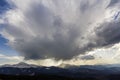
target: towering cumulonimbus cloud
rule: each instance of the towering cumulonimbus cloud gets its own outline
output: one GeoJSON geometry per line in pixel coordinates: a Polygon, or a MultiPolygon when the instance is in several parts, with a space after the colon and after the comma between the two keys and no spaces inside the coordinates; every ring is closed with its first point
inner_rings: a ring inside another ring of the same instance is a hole
{"type": "Polygon", "coordinates": [[[89,51],[98,48],[104,47],[118,43],[120,40],[120,23],[119,16],[118,14],[116,20],[113,19],[114,15],[109,15],[112,13],[117,13],[119,10],[118,2],[116,5],[117,0],[114,3],[113,0],[8,0],[8,2],[13,8],[7,11],[3,14],[1,19],[4,20],[4,24],[2,24],[3,28],[1,32],[1,35],[8,40],[8,44],[13,48],[18,51],[21,55],[25,57],[26,60],[33,59],[35,60],[40,59],[54,58],[57,60],[63,59],[64,60],[70,59],[80,54],[84,54],[89,51]]]}

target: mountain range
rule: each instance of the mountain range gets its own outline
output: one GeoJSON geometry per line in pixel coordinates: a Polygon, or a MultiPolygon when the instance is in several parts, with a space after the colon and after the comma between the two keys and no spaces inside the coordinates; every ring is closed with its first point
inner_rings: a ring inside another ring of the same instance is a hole
{"type": "Polygon", "coordinates": [[[27,64],[27,63],[22,62],[17,64],[11,65],[7,64],[0,67],[0,80],[27,80],[25,79],[34,80],[92,80],[90,79],[95,80],[120,80],[120,69],[119,64],[111,65],[91,65],[75,66],[70,66],[70,65],[64,68],[57,67],[51,66],[52,67],[39,66],[31,64],[27,64]]]}

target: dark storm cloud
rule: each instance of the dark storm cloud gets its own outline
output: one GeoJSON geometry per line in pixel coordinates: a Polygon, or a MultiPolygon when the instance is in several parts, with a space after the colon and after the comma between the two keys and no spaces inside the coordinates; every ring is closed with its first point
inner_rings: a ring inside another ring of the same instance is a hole
{"type": "Polygon", "coordinates": [[[103,42],[99,43],[98,41],[98,44],[100,44],[103,46],[110,45],[120,42],[120,22],[105,22],[107,23],[103,23],[96,31],[97,36],[101,37],[103,40],[103,42]],[[101,43],[102,43],[103,44],[101,44],[101,43]]]}
{"type": "Polygon", "coordinates": [[[120,0],[111,0],[108,6],[109,7],[111,7],[120,2],[120,0]]]}
{"type": "MultiPolygon", "coordinates": [[[[16,39],[15,42],[14,46],[13,46],[16,50],[20,51],[25,58],[26,59],[39,59],[54,58],[59,60],[60,59],[70,59],[74,56],[79,54],[79,49],[76,47],[79,47],[75,44],[75,40],[79,37],[80,33],[75,26],[77,25],[69,24],[70,25],[65,24],[59,16],[54,16],[48,8],[41,4],[37,4],[35,5],[31,5],[32,7],[32,9],[29,9],[25,14],[26,18],[27,16],[27,21],[29,22],[31,27],[30,27],[35,33],[36,37],[35,37],[28,42],[25,40],[16,39]],[[43,36],[43,38],[39,38],[42,36],[43,36]],[[69,27],[70,28],[65,28],[65,27],[69,27]],[[51,37],[52,39],[48,38],[51,37]],[[66,35],[64,34],[65,32],[66,34],[66,35]],[[76,28],[73,28],[74,27],[76,28]],[[73,54],[74,53],[76,54],[73,54]]],[[[23,36],[25,36],[19,33],[21,31],[16,31],[19,30],[15,28],[11,30],[10,26],[7,28],[9,33],[17,37],[19,34],[19,39],[21,35],[23,36]]]]}
{"type": "Polygon", "coordinates": [[[90,55],[87,55],[80,57],[80,59],[85,60],[94,60],[96,58],[94,56],[90,55]]]}
{"type": "MultiPolygon", "coordinates": [[[[71,2],[63,0],[54,2],[54,0],[34,0],[36,1],[30,0],[26,0],[26,4],[23,0],[17,0],[15,1],[13,0],[14,5],[15,4],[16,8],[8,11],[5,15],[5,19],[7,19],[6,23],[5,24],[6,26],[1,33],[7,40],[8,38],[8,44],[17,51],[28,60],[31,59],[38,60],[36,59],[41,59],[54,58],[57,60],[64,59],[62,60],[72,59],[72,58],[77,56],[80,54],[84,54],[88,52],[97,48],[105,47],[110,45],[114,45],[120,41],[120,28],[120,23],[115,21],[107,22],[103,22],[96,30],[96,26],[92,24],[96,24],[100,23],[96,21],[103,20],[104,20],[104,18],[103,13],[105,16],[106,8],[106,4],[100,3],[96,0],[92,2],[88,1],[90,0],[85,0],[85,2],[84,3],[78,0],[71,0],[71,2]],[[80,13],[85,12],[84,15],[80,13]],[[89,23],[91,23],[92,26],[91,27],[89,23]],[[21,5],[18,3],[22,3],[21,5]]],[[[81,58],[86,60],[90,59],[94,59],[94,57],[92,56],[88,56],[81,58]]]]}
{"type": "MultiPolygon", "coordinates": [[[[120,42],[120,21],[117,22],[115,21],[111,22],[106,22],[102,23],[99,27],[95,28],[94,31],[96,36],[95,40],[94,38],[92,39],[91,40],[87,45],[82,48],[83,52],[84,52],[88,51],[86,52],[93,50],[97,48],[102,48],[102,47],[106,48],[116,44],[120,42]]],[[[94,37],[94,36],[89,35],[89,36],[94,37]]]]}

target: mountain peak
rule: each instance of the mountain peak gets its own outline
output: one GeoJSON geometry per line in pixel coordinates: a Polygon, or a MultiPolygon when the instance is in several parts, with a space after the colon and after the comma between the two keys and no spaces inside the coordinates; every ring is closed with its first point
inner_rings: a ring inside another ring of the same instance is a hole
{"type": "Polygon", "coordinates": [[[24,62],[20,62],[17,64],[15,65],[30,65],[24,62]]]}
{"type": "Polygon", "coordinates": [[[14,65],[8,64],[1,66],[4,67],[10,67],[23,68],[28,68],[33,67],[37,67],[37,65],[29,64],[28,64],[24,62],[19,62],[21,63],[13,64],[14,65]]]}

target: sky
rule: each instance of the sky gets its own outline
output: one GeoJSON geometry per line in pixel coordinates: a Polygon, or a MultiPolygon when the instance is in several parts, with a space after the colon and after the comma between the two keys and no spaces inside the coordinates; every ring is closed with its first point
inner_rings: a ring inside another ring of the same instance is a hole
{"type": "Polygon", "coordinates": [[[119,64],[120,62],[120,5],[120,1],[118,0],[0,0],[0,64],[12,64],[17,63],[23,61],[27,63],[48,66],[57,66],[69,64],[72,65],[85,65],[108,64],[119,64]]]}

